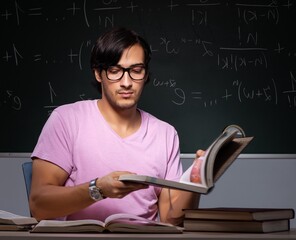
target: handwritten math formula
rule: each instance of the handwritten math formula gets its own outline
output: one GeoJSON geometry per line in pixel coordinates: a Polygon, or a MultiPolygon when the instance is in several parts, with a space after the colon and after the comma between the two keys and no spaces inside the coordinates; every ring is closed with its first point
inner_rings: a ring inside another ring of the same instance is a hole
{"type": "MultiPolygon", "coordinates": [[[[95,36],[109,27],[120,25],[127,13],[130,17],[129,22],[137,20],[142,15],[143,24],[135,27],[152,35],[147,36],[150,41],[152,51],[156,62],[159,55],[170,58],[178,65],[178,59],[187,55],[197,63],[204,60],[209,61],[213,69],[237,72],[235,79],[223,80],[227,86],[234,82],[240,82],[240,75],[247,71],[270,71],[276,58],[285,58],[290,62],[296,62],[296,51],[293,45],[289,44],[280,33],[268,32],[277,27],[291,24],[286,16],[295,13],[295,6],[292,1],[259,1],[255,2],[229,1],[165,1],[160,4],[153,3],[149,4],[142,1],[121,1],[115,0],[93,1],[89,0],[73,1],[64,1],[62,5],[56,1],[52,3],[35,1],[24,2],[15,0],[5,2],[0,9],[0,24],[4,27],[3,34],[4,38],[1,48],[1,66],[7,68],[12,72],[17,68],[25,65],[32,69],[48,67],[55,71],[55,66],[65,66],[80,69],[82,79],[85,71],[89,71],[89,55],[95,41],[95,36]],[[71,36],[71,40],[63,42],[63,36],[57,36],[56,44],[52,45],[52,35],[45,33],[49,31],[54,35],[58,33],[71,36]],[[165,31],[154,31],[153,26],[160,23],[165,31]],[[180,34],[170,32],[171,25],[181,29],[180,34]],[[231,17],[225,23],[223,14],[216,15],[217,11],[231,17]],[[223,34],[223,30],[226,37],[226,41],[215,35],[223,34]],[[155,21],[150,20],[150,16],[155,16],[155,21]],[[223,28],[215,33],[215,28],[223,28]],[[151,28],[145,23],[151,23],[151,28]],[[265,38],[266,33],[269,37],[265,38]]],[[[259,97],[272,104],[279,104],[285,97],[285,104],[295,108],[295,97],[293,81],[295,70],[292,66],[284,70],[284,80],[271,76],[268,85],[248,90],[248,83],[242,81],[238,86],[232,85],[232,89],[225,88],[222,96],[207,96],[207,89],[191,89],[187,91],[177,87],[173,87],[174,96],[166,101],[176,105],[181,106],[191,99],[214,99],[204,101],[202,106],[207,107],[221,103],[221,99],[228,100],[236,91],[237,101],[243,102],[244,98],[250,100],[259,97]],[[285,81],[287,89],[277,89],[278,81],[285,81]],[[267,94],[272,95],[275,100],[271,101],[267,94]],[[265,89],[274,89],[269,91],[265,89]]],[[[16,90],[2,87],[1,91],[5,93],[16,90]]],[[[7,96],[0,99],[1,105],[7,102],[7,96]]],[[[47,93],[50,103],[54,105],[54,99],[47,93]]],[[[47,85],[50,81],[54,86],[54,81],[49,79],[42,84],[47,85]]],[[[17,102],[21,102],[21,93],[19,93],[17,102]]],[[[18,105],[17,110],[27,105],[18,105]]],[[[158,82],[153,87],[161,87],[158,82]]],[[[161,79],[160,82],[167,82],[167,79],[161,79]]],[[[180,82],[185,78],[174,80],[180,82]]],[[[195,64],[193,61],[185,64],[195,64]]],[[[182,71],[181,65],[178,70],[182,71]]]]}

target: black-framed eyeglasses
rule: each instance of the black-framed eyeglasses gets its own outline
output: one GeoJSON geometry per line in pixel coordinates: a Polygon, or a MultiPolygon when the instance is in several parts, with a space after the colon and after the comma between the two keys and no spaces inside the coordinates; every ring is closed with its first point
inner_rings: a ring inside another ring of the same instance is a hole
{"type": "Polygon", "coordinates": [[[124,68],[118,65],[116,66],[110,66],[104,69],[106,72],[107,79],[114,82],[120,81],[123,76],[125,72],[128,72],[130,78],[134,81],[141,81],[145,79],[146,75],[146,68],[144,65],[140,64],[138,65],[134,65],[128,68],[124,68]]]}

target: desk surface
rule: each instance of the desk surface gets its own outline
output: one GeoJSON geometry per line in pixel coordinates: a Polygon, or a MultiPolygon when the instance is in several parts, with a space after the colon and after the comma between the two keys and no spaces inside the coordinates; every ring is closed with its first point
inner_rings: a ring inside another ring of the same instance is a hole
{"type": "Polygon", "coordinates": [[[263,233],[256,234],[246,233],[245,234],[239,233],[224,233],[202,232],[185,232],[181,234],[114,234],[110,233],[88,234],[83,233],[79,234],[56,234],[52,233],[48,234],[35,233],[23,232],[0,232],[0,240],[27,240],[32,239],[51,240],[55,239],[64,240],[68,240],[72,239],[77,240],[102,239],[114,240],[127,239],[140,239],[145,240],[168,239],[166,240],[173,239],[224,239],[271,239],[275,240],[296,239],[296,229],[291,229],[293,230],[287,232],[263,233]]]}

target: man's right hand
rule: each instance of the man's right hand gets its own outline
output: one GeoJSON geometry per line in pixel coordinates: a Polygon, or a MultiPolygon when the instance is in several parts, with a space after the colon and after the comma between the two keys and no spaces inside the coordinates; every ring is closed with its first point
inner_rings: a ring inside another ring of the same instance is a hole
{"type": "Polygon", "coordinates": [[[118,180],[120,175],[133,174],[135,174],[127,171],[115,171],[103,177],[97,179],[96,185],[101,189],[103,194],[105,197],[114,198],[122,198],[134,191],[140,190],[141,189],[145,189],[149,187],[150,186],[138,183],[124,182],[118,180]]]}

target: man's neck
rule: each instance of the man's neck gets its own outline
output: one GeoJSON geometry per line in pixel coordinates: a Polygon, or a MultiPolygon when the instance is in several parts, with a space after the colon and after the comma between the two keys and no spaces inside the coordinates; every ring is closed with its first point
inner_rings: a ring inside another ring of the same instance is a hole
{"type": "Polygon", "coordinates": [[[98,107],[102,115],[106,121],[110,126],[120,137],[124,138],[129,136],[136,132],[139,128],[141,124],[141,117],[139,111],[138,111],[136,106],[132,108],[126,109],[115,109],[108,104],[101,100],[98,100],[98,107]]]}

